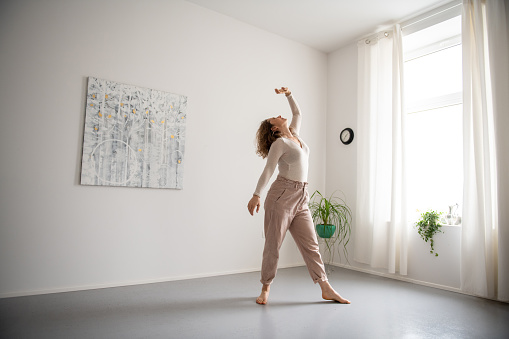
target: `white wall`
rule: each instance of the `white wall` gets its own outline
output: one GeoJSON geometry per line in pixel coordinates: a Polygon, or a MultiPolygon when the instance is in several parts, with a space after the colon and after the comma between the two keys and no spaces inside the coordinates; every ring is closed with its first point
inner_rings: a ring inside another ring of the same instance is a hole
{"type": "MultiPolygon", "coordinates": [[[[254,154],[254,134],[261,119],[279,114],[290,114],[285,97],[274,95],[273,88],[284,84],[292,89],[305,115],[302,134],[312,150],[309,181],[311,190],[325,188],[325,135],[327,72],[327,56],[312,49],[186,2],[178,0],[118,1],[29,1],[11,0],[0,4],[0,99],[1,105],[0,146],[0,296],[7,296],[185,278],[260,269],[262,246],[262,213],[252,218],[245,208],[265,163],[254,154]],[[174,190],[79,186],[87,75],[187,95],[189,104],[186,139],[184,190],[174,190]]],[[[304,264],[289,236],[281,254],[280,267],[304,264]]]]}
{"type": "MultiPolygon", "coordinates": [[[[327,148],[326,185],[328,194],[340,189],[345,195],[349,206],[355,215],[356,201],[356,159],[357,136],[351,144],[345,147],[339,140],[339,134],[342,129],[350,126],[356,132],[357,118],[357,46],[355,42],[345,47],[328,55],[328,70],[329,74],[328,83],[327,130],[327,148]]],[[[429,245],[420,239],[416,229],[412,228],[409,233],[408,274],[405,278],[431,284],[436,284],[451,288],[460,288],[460,243],[461,227],[444,227],[444,234],[439,234],[436,238],[435,247],[440,257],[433,257],[429,252],[429,245]]],[[[363,264],[353,261],[355,229],[355,220],[352,221],[352,237],[348,247],[350,255],[349,262],[354,268],[373,273],[381,273],[385,270],[375,269],[363,264]]],[[[343,259],[335,262],[343,266],[347,262],[343,259]]]]}

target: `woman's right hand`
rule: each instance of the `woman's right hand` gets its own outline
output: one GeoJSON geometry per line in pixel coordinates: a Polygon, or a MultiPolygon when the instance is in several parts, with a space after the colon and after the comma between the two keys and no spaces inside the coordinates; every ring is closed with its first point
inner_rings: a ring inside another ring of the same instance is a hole
{"type": "Polygon", "coordinates": [[[291,91],[289,91],[288,87],[282,87],[279,89],[275,89],[276,94],[280,94],[284,93],[287,97],[288,96],[291,94],[291,91]]]}
{"type": "Polygon", "coordinates": [[[256,207],[256,211],[258,214],[260,207],[260,197],[256,195],[253,195],[253,196],[249,202],[248,205],[248,210],[251,215],[253,215],[256,207]]]}

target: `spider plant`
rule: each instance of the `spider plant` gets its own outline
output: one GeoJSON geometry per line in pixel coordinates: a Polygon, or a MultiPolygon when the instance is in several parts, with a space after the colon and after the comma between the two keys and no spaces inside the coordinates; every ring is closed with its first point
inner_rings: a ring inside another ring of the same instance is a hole
{"type": "Polygon", "coordinates": [[[352,214],[351,210],[346,204],[345,200],[334,195],[337,192],[333,192],[330,197],[326,197],[316,190],[311,197],[309,205],[313,220],[316,226],[323,225],[335,225],[335,230],[330,238],[322,238],[325,244],[325,250],[328,255],[327,266],[328,264],[330,271],[330,264],[334,261],[335,247],[339,255],[341,259],[341,250],[349,264],[347,245],[350,239],[352,214]]]}

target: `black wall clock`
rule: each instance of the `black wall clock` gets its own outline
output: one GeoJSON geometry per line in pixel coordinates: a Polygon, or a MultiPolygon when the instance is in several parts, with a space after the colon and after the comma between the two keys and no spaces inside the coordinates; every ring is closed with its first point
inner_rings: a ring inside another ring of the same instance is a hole
{"type": "Polygon", "coordinates": [[[343,144],[347,145],[351,143],[353,141],[354,137],[354,133],[352,129],[350,128],[346,128],[340,132],[340,139],[343,144]]]}

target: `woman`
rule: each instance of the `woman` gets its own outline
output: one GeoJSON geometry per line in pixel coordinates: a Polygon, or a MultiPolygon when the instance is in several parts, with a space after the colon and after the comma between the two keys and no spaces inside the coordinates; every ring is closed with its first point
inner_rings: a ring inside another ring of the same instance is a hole
{"type": "Polygon", "coordinates": [[[349,304],[348,300],[341,297],[331,286],[328,282],[320,254],[311,214],[308,207],[309,197],[307,190],[307,178],[309,149],[299,136],[301,117],[300,110],[287,87],[275,90],[277,94],[285,94],[289,102],[293,116],[290,126],[285,118],[280,116],[263,120],[257,132],[257,154],[268,160],[257,185],[256,190],[248,204],[248,209],[251,215],[259,211],[261,192],[267,184],[278,165],[279,175],[268,191],[264,206],[265,210],[264,228],[265,234],[265,245],[263,255],[261,275],[262,290],[260,296],[255,300],[259,304],[266,304],[268,300],[270,285],[276,274],[280,248],[288,229],[291,233],[303,257],[313,281],[320,284],[323,299],[349,304]]]}

